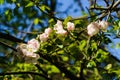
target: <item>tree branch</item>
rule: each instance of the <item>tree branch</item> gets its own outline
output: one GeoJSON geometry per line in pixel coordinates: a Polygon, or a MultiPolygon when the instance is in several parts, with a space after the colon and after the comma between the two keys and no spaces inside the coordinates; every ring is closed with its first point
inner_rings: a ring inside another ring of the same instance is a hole
{"type": "Polygon", "coordinates": [[[17,50],[13,47],[5,43],[0,41],[0,45],[1,44],[7,47],[12,49],[13,50],[17,52],[17,50]]]}
{"type": "Polygon", "coordinates": [[[43,72],[43,74],[47,75],[48,76],[47,72],[46,72],[37,64],[34,65],[39,69],[39,70],[43,72]]]}
{"type": "Polygon", "coordinates": [[[85,68],[85,64],[86,60],[84,58],[82,64],[81,62],[80,73],[80,80],[85,80],[83,73],[83,69],[85,68]]]}
{"type": "MultiPolygon", "coordinates": [[[[64,73],[65,73],[66,76],[72,80],[79,80],[79,78],[71,72],[68,70],[67,69],[65,66],[65,64],[55,59],[54,58],[54,57],[47,55],[43,54],[39,52],[38,54],[43,58],[45,59],[54,65],[61,71],[64,73]]],[[[55,57],[56,57],[56,56],[55,55],[55,57]]]]}
{"type": "Polygon", "coordinates": [[[19,43],[23,42],[21,43],[26,43],[26,42],[13,36],[5,33],[1,33],[0,31],[0,38],[1,38],[12,41],[13,42],[21,42],[19,43]]]}
{"type": "Polygon", "coordinates": [[[31,74],[40,76],[48,80],[52,80],[50,79],[46,76],[40,73],[36,72],[31,72],[25,71],[27,72],[10,72],[0,73],[0,76],[8,75],[15,74],[15,75],[18,74],[31,74]]]}
{"type": "Polygon", "coordinates": [[[115,3],[114,4],[113,6],[112,9],[117,7],[120,3],[120,0],[119,0],[115,3]]]}

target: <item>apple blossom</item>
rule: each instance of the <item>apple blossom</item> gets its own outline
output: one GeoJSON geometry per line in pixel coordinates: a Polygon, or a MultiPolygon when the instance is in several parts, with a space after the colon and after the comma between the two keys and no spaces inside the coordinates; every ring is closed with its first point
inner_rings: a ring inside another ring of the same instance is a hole
{"type": "Polygon", "coordinates": [[[57,21],[57,25],[62,25],[62,21],[58,20],[57,21]]]}
{"type": "Polygon", "coordinates": [[[32,49],[34,53],[35,52],[38,50],[38,49],[40,45],[38,41],[39,40],[33,39],[32,38],[29,42],[28,40],[27,47],[32,49]]]}
{"type": "Polygon", "coordinates": [[[67,25],[67,30],[69,31],[73,31],[75,28],[74,23],[70,22],[68,22],[67,25]]]}
{"type": "Polygon", "coordinates": [[[88,35],[92,37],[92,36],[97,34],[99,31],[98,25],[99,27],[98,23],[93,22],[87,26],[88,35]]]}
{"type": "Polygon", "coordinates": [[[41,42],[44,42],[48,40],[48,35],[45,33],[43,33],[39,35],[39,38],[41,42]]]}
{"type": "Polygon", "coordinates": [[[62,22],[58,20],[56,24],[54,26],[54,30],[56,30],[56,34],[65,35],[67,34],[67,31],[63,29],[63,27],[62,22]]]}
{"type": "Polygon", "coordinates": [[[39,55],[33,52],[34,51],[33,48],[29,48],[28,45],[30,44],[22,44],[18,45],[16,49],[17,49],[17,53],[18,57],[26,59],[25,60],[25,62],[27,62],[31,63],[32,60],[32,63],[36,63],[38,58],[39,58],[39,55]],[[31,61],[26,61],[29,60],[32,59],[31,61]]]}
{"type": "Polygon", "coordinates": [[[38,54],[31,52],[31,49],[27,49],[25,50],[24,51],[24,58],[26,63],[37,63],[37,59],[38,60],[40,56],[38,54]]]}
{"type": "Polygon", "coordinates": [[[99,24],[100,29],[105,30],[106,30],[109,25],[107,21],[100,21],[99,24]]]}
{"type": "Polygon", "coordinates": [[[54,26],[54,30],[58,30],[56,31],[61,30],[63,29],[63,27],[62,22],[58,20],[56,24],[54,26]]]}
{"type": "Polygon", "coordinates": [[[58,31],[57,30],[56,34],[65,35],[67,35],[67,31],[63,29],[58,31]]]}
{"type": "Polygon", "coordinates": [[[45,33],[48,35],[50,35],[50,34],[52,31],[52,29],[50,28],[46,28],[44,32],[45,33]]]}

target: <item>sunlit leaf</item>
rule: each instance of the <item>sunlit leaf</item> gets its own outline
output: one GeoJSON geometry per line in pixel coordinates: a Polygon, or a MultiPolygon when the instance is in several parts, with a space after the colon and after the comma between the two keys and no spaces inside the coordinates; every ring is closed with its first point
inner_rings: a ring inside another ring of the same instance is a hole
{"type": "Polygon", "coordinates": [[[35,25],[39,23],[39,19],[37,17],[36,19],[35,17],[34,22],[35,25]]]}
{"type": "Polygon", "coordinates": [[[105,69],[108,70],[112,68],[112,64],[107,64],[109,65],[105,66],[105,69]]]}
{"type": "Polygon", "coordinates": [[[34,5],[34,3],[33,2],[29,2],[25,7],[30,7],[34,5]]]}
{"type": "Polygon", "coordinates": [[[4,3],[4,0],[0,0],[0,5],[4,3]]]}
{"type": "Polygon", "coordinates": [[[45,5],[41,5],[40,8],[42,11],[45,11],[46,9],[49,10],[51,9],[49,7],[45,5]]]}
{"type": "Polygon", "coordinates": [[[85,40],[82,40],[80,43],[79,47],[81,51],[84,50],[85,50],[86,42],[85,40]]]}
{"type": "Polygon", "coordinates": [[[91,68],[96,66],[96,65],[95,61],[90,61],[87,65],[88,68],[91,68]]]}
{"type": "Polygon", "coordinates": [[[63,48],[63,45],[56,45],[60,48],[63,48]]]}
{"type": "Polygon", "coordinates": [[[117,43],[116,46],[117,49],[120,48],[120,43],[117,43]]]}

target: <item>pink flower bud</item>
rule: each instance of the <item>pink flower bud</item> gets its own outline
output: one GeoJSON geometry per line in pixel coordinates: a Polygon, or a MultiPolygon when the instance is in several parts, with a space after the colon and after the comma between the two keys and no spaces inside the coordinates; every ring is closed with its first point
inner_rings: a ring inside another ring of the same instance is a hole
{"type": "Polygon", "coordinates": [[[41,42],[44,42],[48,40],[48,35],[45,33],[41,33],[43,34],[40,34],[39,38],[41,42]]]}
{"type": "Polygon", "coordinates": [[[75,28],[74,23],[68,22],[67,25],[67,30],[69,31],[73,31],[75,28]]]}
{"type": "Polygon", "coordinates": [[[46,28],[44,32],[48,35],[51,35],[49,34],[53,31],[52,30],[51,28],[46,28]]]}
{"type": "Polygon", "coordinates": [[[106,30],[109,25],[107,21],[100,21],[99,24],[100,29],[105,30],[106,30]]]}
{"type": "Polygon", "coordinates": [[[98,25],[99,26],[97,23],[93,22],[87,26],[88,35],[91,36],[96,35],[99,31],[98,25]]]}

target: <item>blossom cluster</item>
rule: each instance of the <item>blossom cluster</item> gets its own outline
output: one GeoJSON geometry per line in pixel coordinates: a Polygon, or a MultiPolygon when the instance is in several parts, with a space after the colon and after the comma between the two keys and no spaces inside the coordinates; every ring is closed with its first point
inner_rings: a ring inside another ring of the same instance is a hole
{"type": "Polygon", "coordinates": [[[53,31],[54,30],[56,34],[63,35],[63,36],[68,34],[67,30],[69,31],[73,31],[75,28],[74,23],[70,22],[67,23],[67,29],[66,31],[64,28],[62,22],[58,20],[56,24],[55,23],[54,27],[52,31],[52,28],[46,28],[44,32],[45,33],[40,34],[39,37],[40,41],[42,42],[46,42],[49,38],[50,33],[53,31]]]}
{"type": "Polygon", "coordinates": [[[94,22],[90,23],[87,27],[87,32],[90,37],[94,36],[95,35],[100,31],[98,30],[102,30],[105,31],[109,25],[107,21],[101,21],[97,22],[94,22]]]}
{"type": "MultiPolygon", "coordinates": [[[[51,28],[46,28],[42,34],[38,35],[38,40],[36,39],[32,39],[27,42],[27,44],[21,44],[17,46],[17,50],[18,56],[24,58],[25,62],[32,63],[37,63],[37,59],[38,60],[40,56],[37,54],[36,53],[40,47],[40,43],[46,42],[49,38],[50,35],[52,31],[55,31],[55,33],[63,36],[68,34],[68,31],[74,31],[75,28],[74,23],[70,22],[67,23],[66,31],[64,28],[62,22],[58,20],[56,24],[55,24],[53,29],[51,28]]],[[[90,23],[87,27],[87,32],[90,37],[92,37],[92,36],[97,34],[101,28],[101,30],[106,30],[108,26],[108,22],[104,21],[100,21],[98,22],[94,22],[90,23]]]]}
{"type": "Polygon", "coordinates": [[[30,63],[37,63],[38,58],[39,60],[39,55],[35,53],[39,48],[40,45],[39,44],[38,40],[34,39],[31,39],[31,40],[26,43],[28,44],[22,44],[18,45],[16,49],[17,49],[17,54],[20,58],[24,58],[25,62],[30,63]]]}
{"type": "Polygon", "coordinates": [[[36,55],[36,51],[40,48],[40,41],[42,43],[47,41],[49,38],[49,36],[53,30],[55,30],[55,33],[58,34],[63,35],[67,35],[68,31],[67,33],[67,30],[69,31],[73,31],[75,28],[74,24],[70,22],[67,23],[67,29],[66,31],[63,27],[62,22],[58,20],[56,24],[55,23],[54,27],[52,31],[52,28],[47,28],[43,31],[45,32],[39,35],[38,34],[38,39],[40,40],[34,39],[32,39],[27,42],[27,44],[23,44],[23,43],[19,45],[18,45],[16,49],[17,49],[17,53],[20,58],[24,58],[25,62],[30,63],[37,63],[37,59],[38,60],[40,56],[37,54],[36,55]]]}

